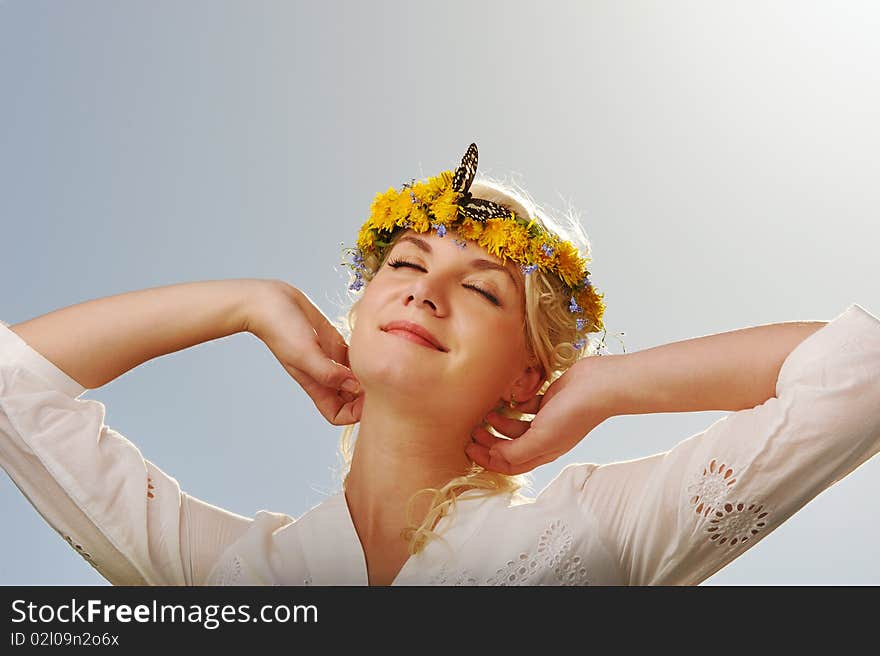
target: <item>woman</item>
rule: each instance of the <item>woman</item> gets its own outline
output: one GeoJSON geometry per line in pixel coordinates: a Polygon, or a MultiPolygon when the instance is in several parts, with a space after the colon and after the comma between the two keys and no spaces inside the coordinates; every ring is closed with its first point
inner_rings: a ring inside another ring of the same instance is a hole
{"type": "Polygon", "coordinates": [[[355,304],[338,328],[300,291],[285,282],[253,279],[188,283],[88,301],[0,330],[0,464],[47,521],[112,584],[171,585],[689,585],[698,584],[758,542],[814,497],[873,456],[880,448],[880,320],[855,303],[830,322],[789,322],[699,338],[634,353],[601,357],[586,335],[603,330],[604,303],[588,279],[585,239],[575,226],[555,226],[523,198],[493,183],[474,183],[478,152],[472,143],[457,170],[377,195],[353,253],[355,304]],[[342,446],[348,468],[341,490],[299,517],[263,510],[247,518],[194,498],[104,422],[104,405],[78,397],[151,358],[244,330],[259,336],[331,424],[344,426],[342,446]],[[614,415],[727,409],[733,413],[665,452],[626,462],[569,464],[534,498],[521,494],[525,473],[566,453],[602,421],[614,415]]]}

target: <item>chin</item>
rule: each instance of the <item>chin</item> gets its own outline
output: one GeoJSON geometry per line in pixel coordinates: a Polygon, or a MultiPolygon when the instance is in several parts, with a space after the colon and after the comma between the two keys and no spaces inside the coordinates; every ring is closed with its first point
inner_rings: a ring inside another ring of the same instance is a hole
{"type": "MultiPolygon", "coordinates": [[[[411,394],[424,399],[425,389],[436,389],[438,385],[438,374],[436,367],[426,366],[425,361],[406,355],[403,349],[372,348],[364,351],[353,349],[349,350],[349,360],[352,371],[366,389],[385,389],[397,394],[405,396],[411,394]]],[[[418,351],[416,346],[412,351],[418,351]]]]}

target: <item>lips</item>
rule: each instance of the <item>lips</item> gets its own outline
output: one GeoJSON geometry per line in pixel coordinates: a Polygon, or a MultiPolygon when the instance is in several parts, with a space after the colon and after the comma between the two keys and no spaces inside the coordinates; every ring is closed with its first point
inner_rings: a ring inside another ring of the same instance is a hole
{"type": "Polygon", "coordinates": [[[397,330],[404,330],[420,337],[428,342],[440,351],[447,352],[447,350],[437,338],[425,328],[417,323],[402,320],[400,321],[393,321],[380,328],[386,332],[397,330]]]}

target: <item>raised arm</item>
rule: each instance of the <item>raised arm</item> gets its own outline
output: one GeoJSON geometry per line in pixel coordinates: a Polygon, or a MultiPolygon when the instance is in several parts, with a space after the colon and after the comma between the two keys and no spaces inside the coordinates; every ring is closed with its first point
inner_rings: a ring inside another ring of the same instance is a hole
{"type": "Polygon", "coordinates": [[[88,301],[62,308],[8,327],[33,348],[87,389],[98,388],[148,360],[202,343],[247,330],[252,310],[260,303],[267,290],[278,285],[278,281],[263,279],[233,279],[189,282],[134,291],[88,301]]]}
{"type": "Polygon", "coordinates": [[[782,364],[795,347],[828,323],[824,321],[793,321],[746,328],[671,343],[627,354],[609,356],[605,373],[615,380],[607,382],[615,392],[609,412],[613,415],[708,411],[737,411],[755,407],[775,396],[778,376],[782,364]]]}
{"type": "Polygon", "coordinates": [[[664,452],[622,462],[572,465],[564,480],[574,485],[573,501],[617,557],[625,580],[632,585],[669,585],[698,584],[763,539],[812,499],[880,452],[880,319],[853,303],[845,311],[804,338],[793,325],[771,326],[727,338],[707,337],[702,345],[727,342],[724,347],[682,349],[672,358],[673,349],[657,348],[646,375],[653,384],[673,389],[651,391],[647,382],[639,384],[628,413],[704,409],[727,409],[751,403],[745,387],[750,378],[763,387],[754,406],[734,411],[664,452]],[[763,362],[748,356],[749,337],[755,337],[768,360],[763,362]],[[743,367],[752,371],[738,372],[737,356],[743,367]],[[661,362],[672,370],[663,374],[661,362]]]}
{"type": "Polygon", "coordinates": [[[632,353],[582,359],[551,385],[544,396],[537,396],[521,405],[520,413],[538,412],[533,422],[508,419],[491,412],[487,420],[500,434],[517,438],[512,441],[494,437],[482,427],[477,427],[473,434],[475,442],[466,447],[467,454],[482,466],[509,474],[519,474],[556,458],[579,442],[604,420],[617,415],[723,410],[738,411],[758,406],[774,396],[781,365],[796,346],[828,323],[800,321],[757,326],[675,342],[632,353]]]}
{"type": "Polygon", "coordinates": [[[13,326],[0,325],[0,466],[57,533],[110,582],[117,585],[203,585],[224,549],[249,529],[255,519],[281,525],[292,517],[258,512],[254,519],[211,505],[182,491],[176,479],[145,458],[136,445],[105,423],[105,407],[100,401],[79,398],[86,389],[100,386],[149,359],[250,328],[249,322],[260,314],[262,292],[276,284],[269,280],[250,279],[186,283],[132,292],[73,305],[13,326]]]}

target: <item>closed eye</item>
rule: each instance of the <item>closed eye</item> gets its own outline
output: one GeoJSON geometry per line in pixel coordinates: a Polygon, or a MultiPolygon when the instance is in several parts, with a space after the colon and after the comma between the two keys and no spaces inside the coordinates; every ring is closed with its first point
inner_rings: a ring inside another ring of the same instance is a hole
{"type": "MultiPolygon", "coordinates": [[[[419,265],[397,258],[389,261],[388,266],[395,269],[402,267],[410,267],[424,272],[428,272],[424,268],[419,265]]],[[[501,306],[496,296],[481,288],[472,284],[465,284],[464,287],[471,289],[482,295],[493,304],[497,306],[501,306]]]]}

